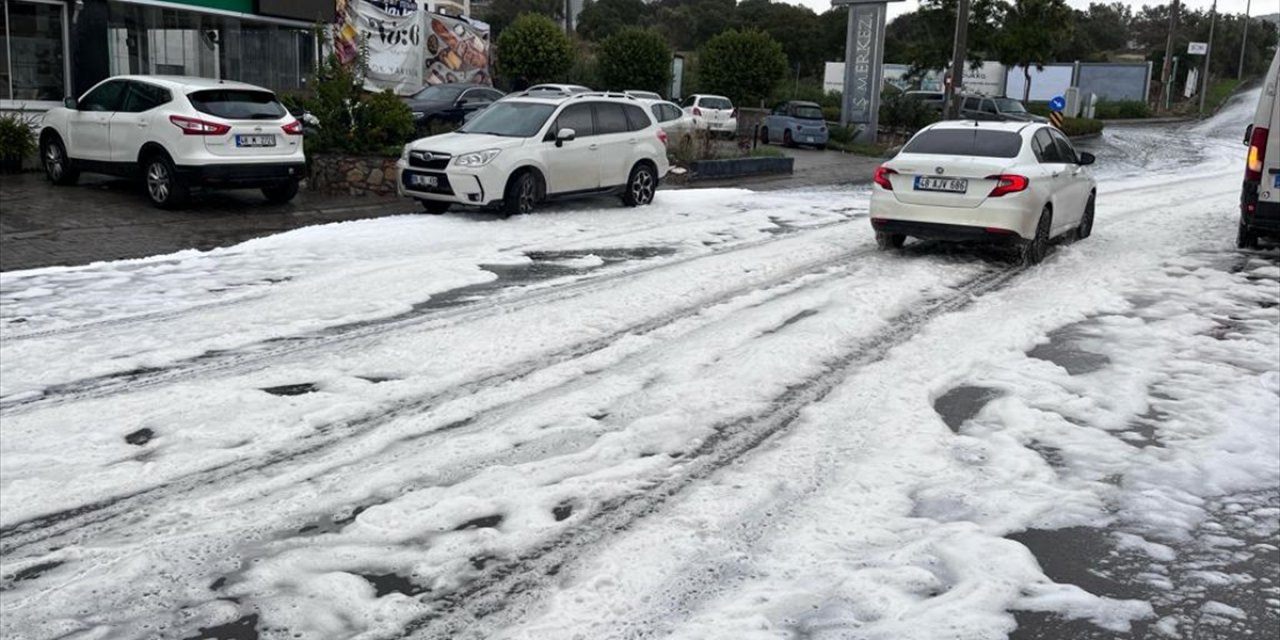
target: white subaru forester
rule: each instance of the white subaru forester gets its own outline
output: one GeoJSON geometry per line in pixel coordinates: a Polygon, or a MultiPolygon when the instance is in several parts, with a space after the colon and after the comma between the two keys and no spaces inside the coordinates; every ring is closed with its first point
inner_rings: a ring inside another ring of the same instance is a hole
{"type": "Polygon", "coordinates": [[[453,205],[483,206],[498,205],[507,215],[529,213],[542,200],[586,195],[617,194],[627,206],[647,205],[652,201],[658,184],[668,171],[666,136],[640,101],[622,94],[582,93],[572,94],[534,94],[504,98],[484,110],[456,132],[420,139],[406,145],[397,166],[399,194],[419,200],[428,213],[443,213],[453,205]]]}
{"type": "Polygon", "coordinates": [[[302,126],[267,90],[250,84],[193,77],[167,76],[114,76],[94,86],[79,99],[67,98],[63,107],[51,109],[44,115],[39,141],[42,163],[50,181],[61,186],[75,183],[81,171],[144,179],[148,198],[159,208],[176,208],[185,204],[191,188],[260,188],[269,202],[282,203],[293,198],[305,173],[302,126]]]}

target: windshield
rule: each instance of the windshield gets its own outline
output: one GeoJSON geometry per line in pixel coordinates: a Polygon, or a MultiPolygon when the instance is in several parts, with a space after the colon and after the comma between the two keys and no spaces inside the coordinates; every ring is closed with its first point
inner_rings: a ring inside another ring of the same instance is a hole
{"type": "Polygon", "coordinates": [[[539,132],[556,107],[552,105],[526,102],[496,102],[458,130],[459,133],[470,134],[485,134],[509,137],[531,137],[539,132]]]}
{"type": "Polygon", "coordinates": [[[188,98],[195,109],[203,113],[226,119],[241,120],[275,120],[287,115],[284,107],[276,101],[275,97],[271,92],[239,89],[218,89],[200,91],[189,94],[188,98]]]}
{"type": "Polygon", "coordinates": [[[1026,110],[1023,104],[1018,100],[1007,98],[996,98],[995,100],[998,110],[1002,113],[1026,113],[1026,110]]]}
{"type": "Polygon", "coordinates": [[[903,153],[1012,158],[1017,156],[1022,146],[1022,139],[1019,134],[1007,131],[998,131],[964,128],[966,129],[936,129],[922,132],[910,141],[903,149],[903,153]]]}
{"type": "Polygon", "coordinates": [[[414,100],[441,102],[451,102],[455,101],[464,89],[463,87],[451,86],[433,85],[425,88],[413,96],[414,100]]]}
{"type": "Polygon", "coordinates": [[[820,120],[824,119],[824,115],[822,111],[819,107],[809,106],[795,106],[793,110],[795,117],[801,119],[805,119],[820,120]]]}

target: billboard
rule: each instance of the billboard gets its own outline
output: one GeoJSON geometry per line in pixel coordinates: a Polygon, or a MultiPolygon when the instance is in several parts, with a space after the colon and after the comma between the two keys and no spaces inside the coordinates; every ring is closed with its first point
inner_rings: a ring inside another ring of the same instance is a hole
{"type": "Polygon", "coordinates": [[[488,63],[490,46],[488,24],[437,14],[432,14],[425,17],[429,27],[426,32],[423,79],[423,84],[435,84],[461,82],[490,83],[488,63]]]}
{"type": "MultiPolygon", "coordinates": [[[[1043,70],[1039,70],[1034,67],[1030,68],[1031,87],[1029,100],[1035,102],[1046,102],[1054,97],[1064,95],[1068,87],[1072,86],[1074,71],[1074,65],[1070,63],[1046,64],[1043,70]]],[[[1026,83],[1023,66],[1015,66],[1008,69],[1005,95],[1017,99],[1022,99],[1026,83]]]]}
{"type": "Polygon", "coordinates": [[[421,11],[416,0],[337,0],[337,17],[334,26],[333,48],[343,65],[350,65],[358,58],[362,42],[368,53],[365,89],[377,91],[388,89],[399,95],[409,95],[429,84],[460,82],[491,83],[489,73],[489,27],[486,23],[421,11]]]}

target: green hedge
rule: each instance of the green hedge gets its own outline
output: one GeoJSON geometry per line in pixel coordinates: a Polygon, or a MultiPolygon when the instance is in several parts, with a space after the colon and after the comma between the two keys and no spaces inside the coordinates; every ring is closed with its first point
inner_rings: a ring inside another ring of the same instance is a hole
{"type": "Polygon", "coordinates": [[[1104,123],[1098,119],[1076,118],[1065,118],[1062,127],[1063,132],[1069,136],[1080,136],[1100,133],[1104,127],[1104,123]]]}

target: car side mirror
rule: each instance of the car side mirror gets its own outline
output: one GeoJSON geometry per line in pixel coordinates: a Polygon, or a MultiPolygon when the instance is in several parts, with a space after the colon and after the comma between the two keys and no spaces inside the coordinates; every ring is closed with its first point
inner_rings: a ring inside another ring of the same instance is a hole
{"type": "Polygon", "coordinates": [[[63,106],[68,109],[74,110],[78,110],[78,100],[73,97],[65,97],[63,101],[63,106]]]}
{"type": "Polygon", "coordinates": [[[1094,163],[1096,159],[1094,155],[1088,152],[1080,152],[1079,155],[1078,165],[1089,165],[1094,163]]]}
{"type": "Polygon", "coordinates": [[[1243,141],[1243,145],[1249,145],[1251,140],[1253,128],[1253,124],[1246,125],[1243,141]]]}
{"type": "Polygon", "coordinates": [[[568,128],[560,128],[556,135],[556,147],[562,147],[564,143],[575,139],[576,133],[574,129],[568,128]]]}

